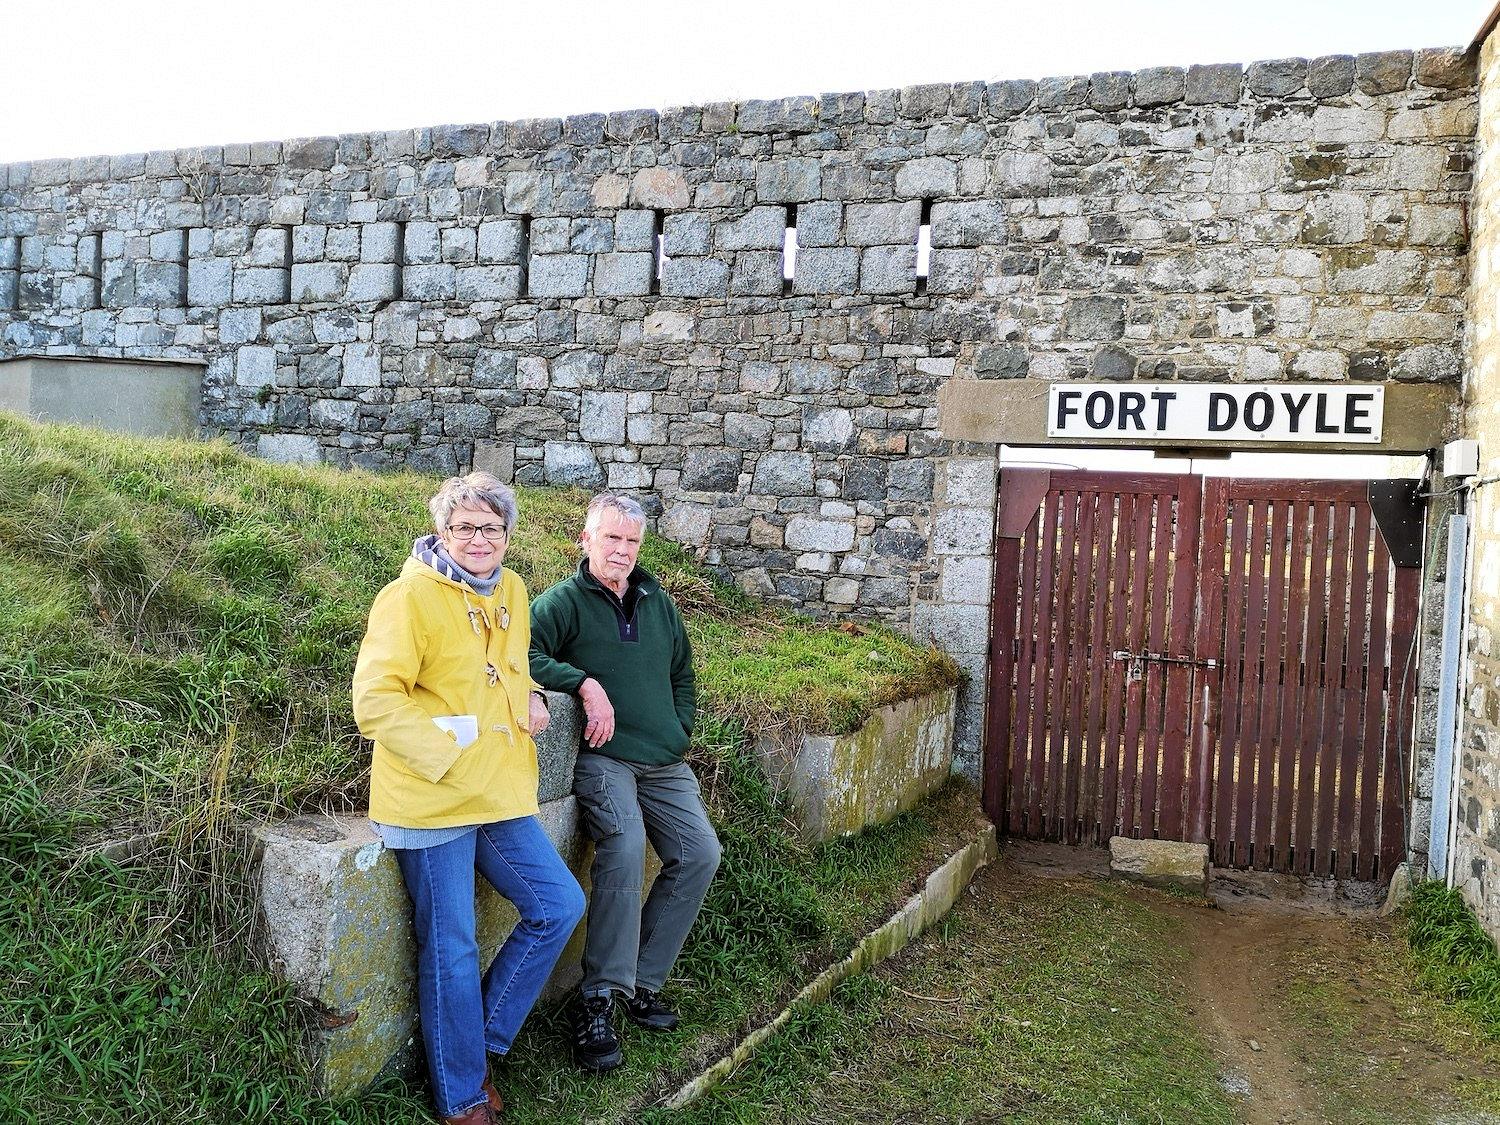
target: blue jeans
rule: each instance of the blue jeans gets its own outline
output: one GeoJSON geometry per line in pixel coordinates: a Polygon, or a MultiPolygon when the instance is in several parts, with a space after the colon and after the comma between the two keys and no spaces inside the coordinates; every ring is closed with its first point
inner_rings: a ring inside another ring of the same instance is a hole
{"type": "Polygon", "coordinates": [[[586,907],[583,892],[534,816],[487,824],[447,843],[421,849],[394,850],[412,903],[417,950],[418,1005],[434,1100],[441,1116],[459,1116],[486,1101],[482,1086],[487,1073],[486,1051],[504,1055],[508,1050],[586,907]],[[520,919],[481,979],[475,927],[475,869],[519,911],[520,919]]]}

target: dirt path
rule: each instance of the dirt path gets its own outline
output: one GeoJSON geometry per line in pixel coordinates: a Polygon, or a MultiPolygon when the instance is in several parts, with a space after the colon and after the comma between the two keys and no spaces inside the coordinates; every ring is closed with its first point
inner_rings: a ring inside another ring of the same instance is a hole
{"type": "MultiPolygon", "coordinates": [[[[1178,920],[1189,953],[1183,1002],[1213,1046],[1220,1063],[1220,1079],[1245,1125],[1290,1125],[1294,1123],[1399,1122],[1496,1123],[1497,1117],[1472,1103],[1491,1105],[1500,1095],[1500,1080],[1480,1078],[1497,1052],[1470,1039],[1461,1025],[1447,1021],[1441,1005],[1412,985],[1402,965],[1401,942],[1395,923],[1377,914],[1382,889],[1359,885],[1321,886],[1287,877],[1226,872],[1215,876],[1215,903],[1201,905],[1143,889],[1137,893],[1157,910],[1178,920]]],[[[1101,851],[1022,845],[1010,856],[1019,869],[1042,875],[1107,877],[1107,856],[1101,851]]]]}
{"type": "Polygon", "coordinates": [[[1241,1098],[1243,1120],[1249,1125],[1279,1125],[1323,1120],[1315,1093],[1304,1088],[1303,1072],[1287,1049],[1288,1036],[1268,999],[1275,994],[1277,969],[1288,947],[1312,927],[1327,927],[1327,920],[1263,913],[1194,910],[1174,905],[1174,910],[1187,914],[1195,954],[1189,971],[1194,996],[1189,1006],[1215,1041],[1223,1064],[1223,1081],[1229,1092],[1241,1098]]]}
{"type": "Polygon", "coordinates": [[[1008,842],[996,864],[980,872],[951,915],[898,957],[847,983],[830,1003],[808,1012],[745,1070],[681,1118],[691,1125],[870,1125],[909,1120],[934,1125],[1124,1125],[1500,1125],[1500,1044],[1486,1042],[1473,1023],[1412,982],[1400,925],[1376,915],[1365,896],[1230,874],[1219,880],[1221,903],[1196,902],[1109,878],[1107,852],[1008,842]]]}

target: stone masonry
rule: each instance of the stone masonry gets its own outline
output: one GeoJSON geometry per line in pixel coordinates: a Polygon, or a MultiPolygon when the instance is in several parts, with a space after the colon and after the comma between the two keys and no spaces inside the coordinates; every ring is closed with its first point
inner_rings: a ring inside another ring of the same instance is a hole
{"type": "MultiPolygon", "coordinates": [[[[1455,771],[1458,777],[1457,834],[1451,859],[1454,879],[1491,933],[1500,935],[1500,501],[1491,482],[1472,491],[1469,596],[1460,734],[1455,771]]],[[[1500,40],[1491,34],[1480,55],[1480,108],[1475,181],[1471,200],[1473,271],[1469,300],[1468,358],[1465,381],[1466,428],[1480,443],[1480,481],[1493,482],[1500,474],[1500,335],[1495,312],[1500,295],[1500,263],[1495,259],[1500,242],[1500,74],[1500,40]]]]}
{"type": "Polygon", "coordinates": [[[271,458],[369,469],[486,467],[515,480],[634,491],[651,503],[658,527],[753,592],[827,615],[855,613],[901,625],[951,651],[974,677],[959,703],[957,761],[978,767],[998,449],[948,440],[937,427],[936,390],[958,379],[1405,380],[1457,383],[1461,371],[1469,179],[1477,107],[1473,67],[1456,51],[1426,50],[873,91],[0,166],[0,357],[31,353],[205,360],[204,429],[271,458]],[[783,253],[794,225],[795,263],[783,253]]]}

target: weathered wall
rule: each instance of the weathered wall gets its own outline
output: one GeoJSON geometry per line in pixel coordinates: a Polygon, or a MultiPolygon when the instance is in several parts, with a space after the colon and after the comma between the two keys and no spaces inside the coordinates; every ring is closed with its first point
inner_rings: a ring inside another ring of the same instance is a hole
{"type": "MultiPolygon", "coordinates": [[[[1455,880],[1491,932],[1500,934],[1500,496],[1493,485],[1482,485],[1471,492],[1472,541],[1461,740],[1458,749],[1457,837],[1452,859],[1455,880]]],[[[1465,387],[1466,431],[1480,442],[1480,481],[1500,477],[1500,322],[1496,322],[1500,298],[1500,36],[1490,35],[1480,55],[1480,95],[1474,183],[1470,205],[1472,252],[1465,387]]]]}
{"type": "Polygon", "coordinates": [[[639,491],[663,505],[660,530],[696,547],[750,589],[828,614],[856,609],[934,637],[975,675],[958,714],[959,761],[974,767],[981,723],[995,494],[995,447],[951,442],[937,429],[936,390],[948,379],[1390,379],[1457,382],[1465,274],[1465,203],[1475,111],[1472,71],[1453,52],[1426,51],[956,85],[338,137],[0,167],[0,350],[206,358],[205,427],[271,457],[448,470],[473,463],[525,480],[639,491]],[[790,217],[800,245],[791,292],[783,295],[781,244],[790,217]],[[918,227],[929,205],[933,251],[925,286],[916,277],[918,227]],[[668,259],[655,285],[652,246],[659,215],[668,259]]]}

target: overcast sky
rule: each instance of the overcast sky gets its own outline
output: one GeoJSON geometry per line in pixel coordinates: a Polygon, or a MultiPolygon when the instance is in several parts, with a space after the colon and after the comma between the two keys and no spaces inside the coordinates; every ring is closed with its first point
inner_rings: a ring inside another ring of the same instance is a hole
{"type": "Polygon", "coordinates": [[[442,3],[186,0],[0,0],[0,162],[301,136],[900,86],[920,82],[1027,77],[1468,43],[1493,0],[1051,0],[1045,3],[892,0],[568,3],[442,3]]]}

